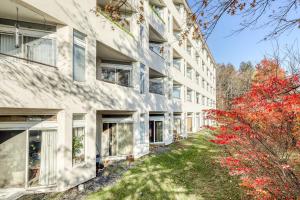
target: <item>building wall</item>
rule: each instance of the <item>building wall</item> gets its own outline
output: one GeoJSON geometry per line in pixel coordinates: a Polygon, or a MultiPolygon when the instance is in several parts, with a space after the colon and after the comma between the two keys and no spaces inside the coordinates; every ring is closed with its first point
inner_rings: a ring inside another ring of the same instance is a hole
{"type": "MultiPolygon", "coordinates": [[[[144,2],[146,19],[144,24],[146,32],[143,41],[139,36],[139,25],[136,20],[132,20],[132,36],[122,30],[102,15],[96,16],[92,11],[96,5],[96,0],[66,0],[62,1],[50,0],[46,1],[34,0],[21,0],[17,4],[7,0],[3,0],[4,7],[13,4],[20,9],[20,20],[44,24],[45,22],[56,25],[57,29],[55,34],[57,50],[56,54],[57,62],[55,67],[34,63],[0,54],[0,115],[15,114],[46,114],[50,112],[58,115],[58,173],[57,190],[62,191],[95,177],[95,160],[97,152],[95,143],[99,144],[99,135],[101,135],[101,117],[98,111],[129,111],[133,113],[134,127],[134,154],[136,158],[149,153],[148,128],[149,112],[155,112],[164,113],[165,121],[164,132],[165,144],[170,144],[173,140],[172,124],[174,112],[182,114],[182,136],[187,137],[186,123],[187,113],[193,113],[193,119],[195,124],[195,113],[202,112],[202,110],[214,107],[195,103],[195,91],[215,101],[215,92],[209,92],[195,82],[195,75],[192,81],[172,66],[172,57],[174,49],[179,53],[183,60],[187,63],[197,72],[215,89],[215,82],[208,78],[205,72],[186,51],[186,42],[181,46],[174,42],[173,29],[173,19],[184,26],[185,17],[182,18],[171,0],[164,0],[163,17],[165,24],[161,25],[148,6],[148,0],[144,2]],[[101,51],[96,46],[100,43],[129,58],[133,61],[133,87],[125,87],[101,81],[96,79],[97,52],[101,51]],[[181,100],[174,99],[168,94],[173,91],[167,91],[165,95],[154,94],[148,92],[149,80],[146,81],[146,94],[140,94],[139,75],[140,63],[146,64],[146,77],[149,77],[149,69],[152,69],[167,77],[167,82],[172,89],[173,81],[182,84],[181,100]],[[73,113],[86,113],[86,158],[85,164],[76,167],[72,167],[72,117],[73,113]],[[78,82],[73,80],[73,33],[74,29],[86,34],[86,82],[78,82]],[[148,40],[149,34],[149,26],[156,28],[166,40],[165,46],[170,56],[165,58],[166,62],[157,57],[149,48],[148,40]],[[146,142],[141,142],[139,129],[141,112],[145,114],[146,142]],[[185,101],[187,87],[193,90],[193,102],[185,101]],[[168,19],[172,20],[168,29],[168,19]]],[[[205,43],[197,44],[189,37],[194,49],[207,64],[204,68],[209,67],[215,78],[215,69],[213,59],[208,52],[205,43]]],[[[15,12],[5,16],[0,8],[0,18],[8,17],[15,20],[15,12]]],[[[198,131],[198,127],[194,127],[193,132],[198,131]]]]}

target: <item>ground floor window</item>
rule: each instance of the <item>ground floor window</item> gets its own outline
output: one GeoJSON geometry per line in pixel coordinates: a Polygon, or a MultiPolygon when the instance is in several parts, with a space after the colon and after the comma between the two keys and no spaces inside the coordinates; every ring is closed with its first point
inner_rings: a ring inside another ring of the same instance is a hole
{"type": "Polygon", "coordinates": [[[73,117],[72,139],[72,159],[73,165],[84,163],[85,159],[85,114],[74,114],[73,117]]]}
{"type": "Polygon", "coordinates": [[[103,130],[101,138],[102,140],[102,155],[103,157],[112,156],[121,156],[128,155],[132,154],[133,150],[133,123],[131,122],[124,122],[126,123],[119,122],[115,123],[109,122],[104,122],[103,125],[103,130]]]}
{"type": "Polygon", "coordinates": [[[163,142],[163,121],[158,121],[150,120],[149,123],[149,139],[150,143],[156,143],[163,142]]]}

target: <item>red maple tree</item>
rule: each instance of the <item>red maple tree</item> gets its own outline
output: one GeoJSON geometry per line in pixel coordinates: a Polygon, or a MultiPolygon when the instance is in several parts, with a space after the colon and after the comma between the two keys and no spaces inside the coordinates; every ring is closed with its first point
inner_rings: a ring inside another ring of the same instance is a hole
{"type": "Polygon", "coordinates": [[[258,199],[296,199],[300,197],[300,93],[299,89],[300,83],[299,75],[287,75],[282,68],[278,65],[276,61],[264,59],[257,67],[255,76],[250,90],[242,96],[233,100],[233,107],[226,111],[218,110],[212,110],[208,111],[208,117],[217,122],[218,126],[210,128],[217,132],[216,137],[212,142],[223,146],[226,153],[220,160],[221,165],[229,169],[231,175],[238,175],[241,180],[241,185],[246,191],[248,195],[258,199]]]}

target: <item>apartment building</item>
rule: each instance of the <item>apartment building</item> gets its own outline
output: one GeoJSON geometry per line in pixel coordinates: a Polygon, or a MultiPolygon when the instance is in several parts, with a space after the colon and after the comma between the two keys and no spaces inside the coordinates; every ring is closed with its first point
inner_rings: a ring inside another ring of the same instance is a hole
{"type": "Polygon", "coordinates": [[[112,20],[102,10],[99,15],[92,11],[97,7],[103,8],[107,0],[66,0],[62,1],[50,0],[1,0],[0,13],[0,156],[0,194],[19,191],[63,191],[82,183],[96,176],[96,161],[123,159],[130,154],[137,158],[148,153],[150,145],[169,145],[175,136],[187,137],[189,133],[198,132],[201,126],[211,123],[205,118],[203,110],[215,107],[216,101],[215,93],[216,77],[215,62],[206,44],[200,40],[193,40],[191,34],[180,43],[180,32],[186,28],[190,9],[184,0],[130,0],[121,9],[122,15],[126,16],[126,23],[122,25],[112,20]],[[140,14],[138,10],[142,5],[145,20],[141,23],[137,19],[140,14]]]}

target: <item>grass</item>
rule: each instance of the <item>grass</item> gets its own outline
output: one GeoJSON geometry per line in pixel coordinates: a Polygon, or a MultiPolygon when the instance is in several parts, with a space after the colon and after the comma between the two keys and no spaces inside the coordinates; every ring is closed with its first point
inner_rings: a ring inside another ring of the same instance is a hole
{"type": "Polygon", "coordinates": [[[114,185],[106,187],[99,191],[89,195],[87,199],[91,200],[100,199],[128,199],[132,200],[137,199],[162,199],[166,200],[171,199],[178,199],[182,200],[187,199],[234,199],[240,199],[242,193],[238,186],[238,181],[234,178],[229,176],[227,171],[223,169],[215,161],[219,153],[218,147],[208,141],[209,135],[203,132],[186,140],[170,145],[170,151],[154,155],[146,156],[141,163],[131,169],[114,185]]]}

